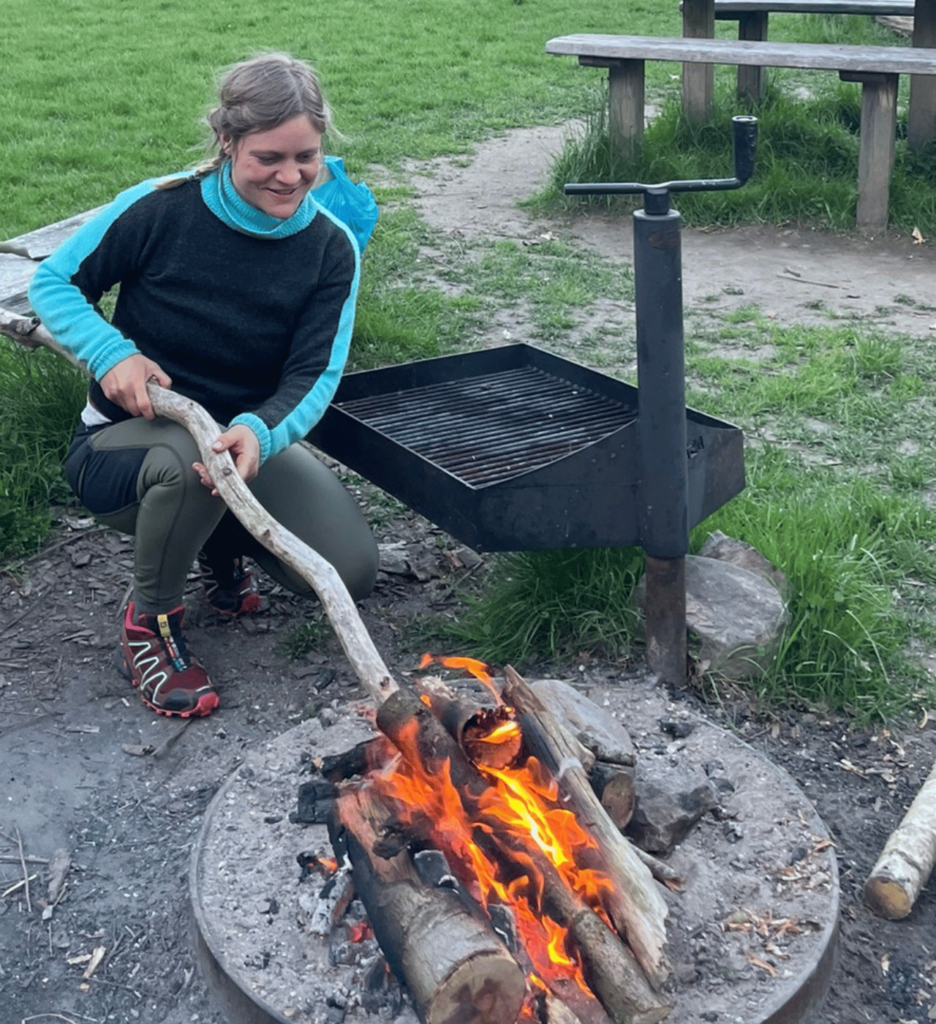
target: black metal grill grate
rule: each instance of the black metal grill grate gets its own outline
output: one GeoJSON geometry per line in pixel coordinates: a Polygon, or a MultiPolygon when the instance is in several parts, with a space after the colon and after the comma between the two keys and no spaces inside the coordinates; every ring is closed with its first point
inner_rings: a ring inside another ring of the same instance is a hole
{"type": "Polygon", "coordinates": [[[492,485],[549,464],[603,438],[636,419],[637,410],[529,365],[514,369],[419,387],[404,391],[336,402],[340,409],[471,486],[492,485]]]}

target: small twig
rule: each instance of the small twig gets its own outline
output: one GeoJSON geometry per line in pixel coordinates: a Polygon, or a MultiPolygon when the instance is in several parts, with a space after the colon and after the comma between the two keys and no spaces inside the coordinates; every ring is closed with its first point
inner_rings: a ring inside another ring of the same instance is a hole
{"type": "Polygon", "coordinates": [[[142,999],[143,995],[141,991],[132,987],[93,975],[87,979],[92,982],[129,992],[135,995],[138,999],[142,999]]]}
{"type": "Polygon", "coordinates": [[[39,594],[33,604],[18,616],[0,628],[0,636],[10,631],[10,629],[23,619],[30,615],[44,597],[47,591],[43,590],[39,594]]]}
{"type": "Polygon", "coordinates": [[[39,559],[58,549],[76,541],[98,533],[102,533],[111,530],[109,526],[99,525],[94,527],[90,527],[84,530],[80,530],[53,543],[43,548],[30,559],[25,564],[39,559]]]}
{"type": "MultiPolygon", "coordinates": [[[[158,759],[166,754],[166,753],[187,728],[193,719],[187,718],[182,720],[181,724],[171,733],[166,738],[161,744],[153,749],[151,757],[158,759]]],[[[137,805],[141,802],[140,800],[137,805]]]]}
{"type": "Polygon", "coordinates": [[[24,891],[28,913],[32,913],[32,908],[29,884],[29,874],[26,865],[25,857],[20,833],[18,827],[16,827],[16,838],[21,866],[23,871],[25,885],[24,886],[24,891]]]}
{"type": "Polygon", "coordinates": [[[654,877],[673,891],[682,892],[685,887],[685,880],[680,873],[667,864],[635,845],[634,849],[638,857],[649,869],[654,877]]]}
{"type": "Polygon", "coordinates": [[[838,290],[841,286],[835,284],[810,280],[799,277],[791,273],[779,273],[775,276],[786,280],[804,284],[825,287],[838,290]]]}
{"type": "Polygon", "coordinates": [[[24,886],[28,887],[28,883],[37,879],[38,875],[34,874],[26,878],[19,879],[2,892],[0,892],[0,898],[6,897],[24,886]]]}

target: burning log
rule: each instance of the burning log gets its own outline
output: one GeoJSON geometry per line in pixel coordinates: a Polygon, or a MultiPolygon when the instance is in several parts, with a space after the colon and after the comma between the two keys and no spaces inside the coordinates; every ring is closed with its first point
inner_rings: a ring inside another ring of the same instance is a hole
{"type": "MultiPolygon", "coordinates": [[[[525,889],[532,889],[539,907],[564,933],[565,953],[580,958],[584,979],[616,1024],[653,1024],[666,1016],[670,1006],[654,992],[632,952],[560,874],[546,850],[521,840],[501,823],[491,805],[492,781],[474,765],[434,715],[428,705],[413,693],[400,690],[378,709],[377,723],[410,765],[439,780],[437,790],[449,779],[471,822],[477,822],[463,842],[475,852],[466,858],[470,867],[478,850],[492,861],[508,865],[514,879],[506,888],[522,881],[525,889]]],[[[413,838],[435,841],[431,833],[433,814],[420,812],[412,819],[413,838]]],[[[536,951],[528,949],[536,971],[548,985],[556,981],[536,951]]],[[[606,883],[598,900],[603,901],[617,886],[606,883]]],[[[551,850],[558,861],[562,854],[551,850]]]]}
{"type": "Polygon", "coordinates": [[[388,744],[385,737],[379,735],[360,742],[350,749],[334,754],[329,754],[313,761],[323,779],[333,783],[339,783],[357,776],[362,776],[377,766],[385,763],[388,759],[388,744]]]}
{"type": "Polygon", "coordinates": [[[421,880],[406,850],[384,860],[371,852],[379,839],[380,822],[392,813],[379,803],[373,788],[356,786],[344,789],[336,805],[337,822],[344,831],[332,835],[336,847],[345,846],[353,867],[356,889],[365,906],[376,937],[394,973],[406,984],[420,1019],[426,1024],[515,1024],[527,992],[523,970],[503,946],[481,914],[471,914],[455,892],[446,887],[430,886],[421,880]]]}
{"type": "Polygon", "coordinates": [[[417,683],[417,689],[432,712],[475,764],[498,769],[503,769],[516,762],[522,748],[522,734],[509,709],[502,704],[495,706],[466,701],[455,694],[438,678],[426,677],[417,683]]]}
{"type": "Polygon", "coordinates": [[[526,683],[511,667],[507,666],[504,671],[505,680],[503,696],[518,711],[526,742],[531,744],[557,779],[586,826],[596,839],[612,876],[617,883],[609,905],[609,913],[619,934],[624,935],[640,966],[654,988],[659,991],[671,972],[664,951],[666,939],[665,924],[667,908],[649,870],[610,819],[592,789],[587,774],[577,759],[575,745],[565,730],[526,683]]]}

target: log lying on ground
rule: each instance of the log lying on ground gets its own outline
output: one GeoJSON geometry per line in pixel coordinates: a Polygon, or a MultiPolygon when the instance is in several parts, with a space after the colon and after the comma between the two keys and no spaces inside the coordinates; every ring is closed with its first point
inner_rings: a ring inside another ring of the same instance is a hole
{"type": "Polygon", "coordinates": [[[353,867],[355,884],[383,953],[397,977],[406,985],[421,1021],[430,1024],[515,1024],[527,991],[524,971],[505,949],[481,915],[472,915],[452,890],[423,884],[405,851],[385,860],[371,853],[377,842],[380,822],[389,812],[375,803],[374,791],[365,787],[346,787],[336,805],[336,823],[332,828],[336,848],[344,844],[353,867]],[[337,825],[344,829],[343,835],[336,835],[337,825]]]}
{"type": "Polygon", "coordinates": [[[505,666],[503,698],[520,713],[525,742],[540,747],[535,752],[558,780],[561,789],[569,796],[581,823],[595,837],[610,873],[617,883],[609,911],[619,933],[625,937],[643,971],[655,989],[660,990],[672,971],[665,955],[667,906],[649,870],[607,815],[591,786],[587,774],[577,759],[576,744],[528,685],[510,666],[505,666]]]}
{"type": "MultiPolygon", "coordinates": [[[[359,679],[378,706],[398,688],[362,622],[354,602],[334,567],[306,544],[282,526],[266,512],[238,475],[229,452],[215,453],[210,447],[223,430],[198,403],[151,383],[146,387],[157,415],[179,422],[192,434],[204,463],[221,497],[245,528],[265,547],[308,582],[316,592],[347,656],[359,679]]],[[[61,355],[74,365],[84,370],[71,353],[57,342],[37,318],[24,317],[0,308],[0,332],[29,348],[46,347],[61,355]]]]}
{"type": "Polygon", "coordinates": [[[863,893],[865,902],[876,914],[893,920],[905,918],[910,912],[918,895],[926,884],[936,862],[936,764],[932,770],[895,831],[891,835],[864,886],[863,893]]]}

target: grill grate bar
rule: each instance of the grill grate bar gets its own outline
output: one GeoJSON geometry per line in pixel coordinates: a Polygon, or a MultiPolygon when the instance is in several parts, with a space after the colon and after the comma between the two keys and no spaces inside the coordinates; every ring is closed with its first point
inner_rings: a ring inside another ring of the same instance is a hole
{"type": "Polygon", "coordinates": [[[596,432],[601,436],[633,419],[633,414],[613,418],[588,411],[575,411],[559,419],[553,412],[545,425],[542,417],[523,422],[511,421],[507,432],[503,423],[486,421],[473,415],[452,415],[407,430],[395,431],[393,435],[396,441],[418,450],[425,456],[430,457],[459,448],[469,447],[476,454],[479,446],[490,456],[493,448],[499,451],[513,451],[544,442],[548,444],[559,443],[576,448],[593,440],[596,432]]]}
{"type": "Polygon", "coordinates": [[[405,391],[343,401],[340,408],[396,442],[471,485],[491,484],[547,464],[603,438],[636,418],[636,409],[532,367],[524,368],[434,384],[405,391]]]}

